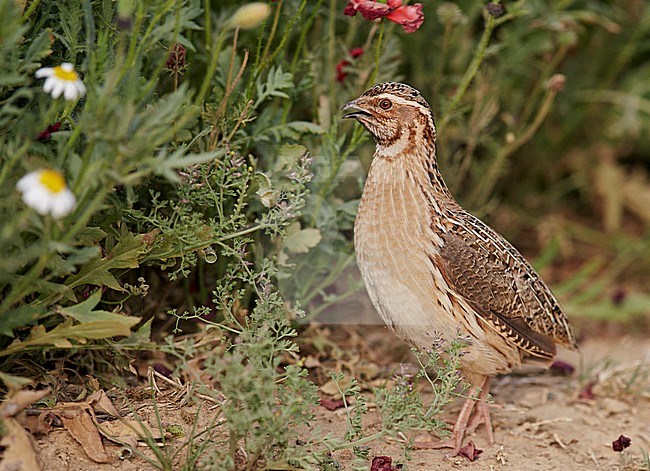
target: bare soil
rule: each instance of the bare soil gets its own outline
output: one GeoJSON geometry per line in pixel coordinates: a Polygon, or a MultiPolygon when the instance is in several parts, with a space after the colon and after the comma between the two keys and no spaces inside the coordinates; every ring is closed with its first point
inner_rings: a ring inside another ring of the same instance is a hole
{"type": "MultiPolygon", "coordinates": [[[[559,356],[579,368],[571,377],[555,376],[549,373],[515,374],[499,377],[493,382],[492,395],[494,403],[491,409],[497,444],[491,448],[487,445],[484,430],[480,429],[465,440],[471,440],[482,452],[474,463],[463,457],[450,457],[447,451],[413,450],[407,467],[411,470],[537,470],[640,470],[649,469],[642,452],[650,450],[650,392],[648,388],[648,367],[650,363],[650,340],[637,337],[594,337],[582,343],[581,353],[565,352],[559,356]],[[621,435],[631,438],[631,446],[623,453],[614,452],[611,443],[621,435]],[[594,399],[579,398],[581,391],[589,397],[587,383],[594,378],[598,382],[591,390],[594,399]]],[[[37,439],[38,460],[45,470],[146,470],[155,468],[136,455],[115,459],[106,465],[91,461],[80,445],[61,427],[37,439]]],[[[172,390],[162,384],[161,389],[169,391],[168,395],[163,394],[158,403],[159,415],[163,425],[180,425],[188,434],[198,406],[180,404],[172,390]]],[[[345,410],[330,411],[320,406],[317,411],[317,425],[326,432],[343,435],[345,431],[345,410]]],[[[401,444],[389,439],[370,444],[370,457],[382,455],[393,457],[393,465],[405,462],[401,444]]],[[[139,414],[155,428],[156,421],[155,412],[150,400],[143,398],[136,404],[139,414]]],[[[384,337],[385,345],[396,342],[391,333],[382,328],[369,328],[364,330],[375,341],[384,337]]],[[[332,455],[343,469],[350,469],[354,456],[347,450],[332,455]]],[[[379,430],[380,424],[377,412],[371,409],[366,421],[368,433],[379,430]]],[[[208,425],[212,417],[207,403],[199,417],[199,427],[208,425]]],[[[453,404],[448,407],[445,419],[452,423],[461,404],[453,404]]],[[[120,447],[106,442],[107,455],[120,455],[120,447]]],[[[153,458],[151,451],[142,444],[139,449],[153,458]]]]}

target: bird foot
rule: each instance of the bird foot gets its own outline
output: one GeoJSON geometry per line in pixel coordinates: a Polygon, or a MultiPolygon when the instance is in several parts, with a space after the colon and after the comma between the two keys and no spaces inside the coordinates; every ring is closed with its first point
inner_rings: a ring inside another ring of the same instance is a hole
{"type": "Polygon", "coordinates": [[[452,450],[451,456],[456,456],[461,448],[462,442],[462,436],[458,435],[458,436],[454,433],[450,438],[444,439],[434,438],[428,435],[420,436],[415,438],[413,445],[415,449],[440,449],[451,448],[452,450]]]}

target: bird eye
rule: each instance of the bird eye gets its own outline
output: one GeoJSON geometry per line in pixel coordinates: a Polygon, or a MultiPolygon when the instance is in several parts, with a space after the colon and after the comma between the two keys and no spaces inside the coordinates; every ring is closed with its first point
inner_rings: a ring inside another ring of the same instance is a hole
{"type": "Polygon", "coordinates": [[[380,108],[384,110],[387,110],[391,108],[392,104],[392,103],[390,100],[386,99],[382,99],[379,103],[380,108]]]}

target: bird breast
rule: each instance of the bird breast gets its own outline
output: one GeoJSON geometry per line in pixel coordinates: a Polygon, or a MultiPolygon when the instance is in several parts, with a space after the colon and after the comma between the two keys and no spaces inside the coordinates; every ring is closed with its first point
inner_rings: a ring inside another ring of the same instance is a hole
{"type": "Polygon", "coordinates": [[[421,176],[416,168],[376,155],[366,181],[355,224],[355,249],[358,265],[373,304],[387,325],[394,329],[400,337],[418,346],[428,348],[440,337],[453,338],[457,333],[458,325],[450,314],[453,300],[446,295],[446,282],[433,262],[439,251],[441,240],[432,229],[431,201],[422,189],[427,177],[425,170],[421,176]]]}

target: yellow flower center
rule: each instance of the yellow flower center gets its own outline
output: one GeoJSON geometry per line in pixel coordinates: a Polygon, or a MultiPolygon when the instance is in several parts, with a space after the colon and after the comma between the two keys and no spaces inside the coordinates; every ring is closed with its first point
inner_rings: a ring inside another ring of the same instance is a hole
{"type": "Polygon", "coordinates": [[[78,74],[70,67],[64,67],[60,65],[53,68],[53,75],[57,78],[61,80],[66,81],[75,82],[79,80],[78,74]]]}
{"type": "Polygon", "coordinates": [[[66,183],[63,177],[59,172],[52,170],[45,170],[40,173],[40,178],[39,176],[40,183],[53,193],[58,193],[66,188],[66,183]]]}

